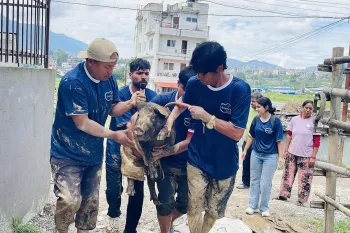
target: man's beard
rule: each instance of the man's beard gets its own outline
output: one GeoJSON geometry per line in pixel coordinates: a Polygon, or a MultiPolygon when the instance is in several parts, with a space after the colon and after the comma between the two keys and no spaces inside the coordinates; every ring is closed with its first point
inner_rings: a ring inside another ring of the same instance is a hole
{"type": "Polygon", "coordinates": [[[133,82],[133,86],[139,89],[145,89],[148,83],[147,81],[141,81],[139,82],[133,82]]]}

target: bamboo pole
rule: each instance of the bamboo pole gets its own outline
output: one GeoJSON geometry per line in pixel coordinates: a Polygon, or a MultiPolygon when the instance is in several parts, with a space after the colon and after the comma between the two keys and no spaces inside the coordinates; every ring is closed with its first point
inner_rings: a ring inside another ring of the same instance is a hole
{"type": "MultiPolygon", "coordinates": [[[[332,56],[334,57],[326,59],[324,61],[324,65],[331,65],[340,64],[349,63],[350,61],[350,56],[346,56],[336,57],[332,56]]],[[[340,48],[334,48],[336,49],[340,49],[340,48]]],[[[342,50],[345,51],[343,50],[345,49],[341,48],[342,50]]]]}
{"type": "Polygon", "coordinates": [[[316,161],[315,163],[315,167],[316,167],[330,171],[350,177],[350,170],[342,167],[337,166],[333,164],[328,163],[319,161],[316,161]]]}
{"type": "Polygon", "coordinates": [[[338,203],[334,200],[333,199],[328,197],[325,195],[318,192],[315,192],[316,197],[317,196],[323,200],[328,204],[332,205],[332,206],[340,211],[349,217],[350,217],[350,209],[347,208],[339,203],[338,203]]]}
{"type": "MultiPolygon", "coordinates": [[[[328,147],[328,162],[332,164],[337,164],[338,160],[338,143],[339,137],[337,129],[334,127],[330,126],[329,130],[328,147]]],[[[335,200],[336,196],[336,172],[327,171],[326,178],[326,190],[325,195],[334,200],[335,200]]],[[[333,233],[334,227],[334,213],[335,209],[332,205],[327,202],[325,210],[325,226],[324,233],[333,233]]],[[[331,119],[339,120],[340,116],[340,97],[331,96],[331,104],[330,113],[331,119]]],[[[337,88],[341,88],[342,83],[338,81],[342,67],[341,65],[333,65],[332,80],[332,87],[337,88]]],[[[344,54],[344,48],[338,47],[333,48],[333,52],[332,56],[333,58],[338,57],[342,57],[344,54]]]]}

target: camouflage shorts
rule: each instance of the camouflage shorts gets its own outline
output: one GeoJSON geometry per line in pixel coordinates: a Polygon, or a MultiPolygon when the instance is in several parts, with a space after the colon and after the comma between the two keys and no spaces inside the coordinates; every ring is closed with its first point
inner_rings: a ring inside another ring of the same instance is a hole
{"type": "Polygon", "coordinates": [[[199,169],[189,164],[187,166],[187,171],[189,191],[189,195],[188,214],[192,215],[200,213],[204,211],[214,218],[220,218],[224,217],[228,201],[233,191],[234,187],[235,179],[235,175],[228,178],[224,180],[218,180],[214,179],[199,169]]]}
{"type": "Polygon", "coordinates": [[[57,203],[55,215],[55,224],[57,230],[64,231],[68,229],[70,224],[71,224],[75,221],[76,228],[83,230],[93,230],[96,226],[99,203],[99,190],[101,175],[101,170],[102,164],[90,166],[82,165],[70,159],[60,159],[51,157],[51,166],[54,183],[54,192],[57,198],[57,203]]]}

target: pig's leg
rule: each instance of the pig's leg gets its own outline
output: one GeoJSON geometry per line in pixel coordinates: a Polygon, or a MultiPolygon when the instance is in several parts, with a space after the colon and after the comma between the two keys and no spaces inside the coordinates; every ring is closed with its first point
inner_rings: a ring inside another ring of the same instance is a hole
{"type": "Polygon", "coordinates": [[[150,193],[150,200],[152,200],[155,205],[160,205],[156,191],[155,183],[155,179],[151,179],[148,175],[147,179],[147,183],[149,187],[150,193]]]}
{"type": "Polygon", "coordinates": [[[129,196],[133,196],[135,195],[134,180],[133,180],[129,178],[127,178],[128,184],[127,189],[127,193],[129,196]]]}
{"type": "Polygon", "coordinates": [[[157,169],[155,165],[155,163],[153,159],[152,153],[152,149],[147,149],[145,152],[145,156],[148,163],[148,173],[150,177],[150,178],[155,180],[158,176],[157,169]]]}

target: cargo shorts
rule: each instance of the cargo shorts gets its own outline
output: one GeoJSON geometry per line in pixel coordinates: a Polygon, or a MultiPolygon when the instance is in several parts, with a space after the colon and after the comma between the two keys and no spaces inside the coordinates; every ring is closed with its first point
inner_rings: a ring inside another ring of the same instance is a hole
{"type": "Polygon", "coordinates": [[[218,180],[214,179],[207,174],[201,170],[187,163],[187,171],[189,191],[189,195],[188,214],[193,215],[201,213],[204,211],[212,217],[218,219],[224,217],[228,201],[233,191],[234,187],[235,179],[235,175],[223,180],[218,180]]]}

